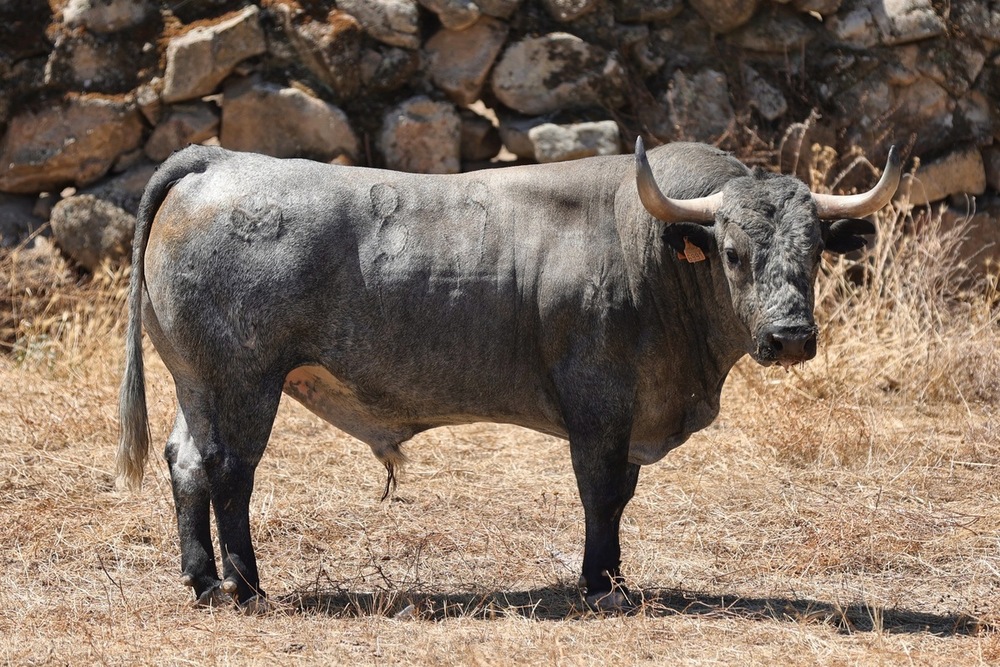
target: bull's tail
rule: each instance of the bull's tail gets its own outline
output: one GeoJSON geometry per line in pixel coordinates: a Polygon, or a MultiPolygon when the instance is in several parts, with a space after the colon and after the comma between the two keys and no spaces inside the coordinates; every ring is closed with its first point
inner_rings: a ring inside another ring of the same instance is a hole
{"type": "Polygon", "coordinates": [[[153,218],[173,185],[187,174],[204,172],[212,161],[220,156],[219,149],[200,146],[192,146],[173,155],[158,168],[145,188],[138,211],[133,242],[133,256],[128,299],[129,312],[125,343],[125,367],[119,395],[120,438],[116,459],[116,474],[119,484],[134,489],[140,488],[148,452],[150,436],[145,390],[142,348],[142,294],[144,282],[144,257],[153,218]]]}

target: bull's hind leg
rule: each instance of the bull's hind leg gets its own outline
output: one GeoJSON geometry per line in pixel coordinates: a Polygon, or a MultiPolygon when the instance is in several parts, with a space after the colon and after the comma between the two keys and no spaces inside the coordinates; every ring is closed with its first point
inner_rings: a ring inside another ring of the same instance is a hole
{"type": "Polygon", "coordinates": [[[181,399],[185,429],[175,428],[175,433],[187,431],[187,438],[179,438],[176,459],[171,468],[181,538],[182,564],[185,579],[194,587],[200,603],[211,603],[219,600],[221,591],[244,606],[263,594],[250,534],[249,507],[256,467],[262,457],[273,423],[280,397],[281,381],[254,380],[241,377],[219,390],[200,389],[190,392],[188,400],[181,399]],[[208,534],[209,529],[208,514],[209,502],[215,514],[222,562],[222,582],[219,582],[208,534]]]}
{"type": "Polygon", "coordinates": [[[210,532],[210,493],[208,481],[202,458],[189,431],[182,404],[178,410],[173,431],[167,441],[165,455],[170,471],[181,550],[182,583],[193,588],[198,604],[211,605],[221,601],[220,583],[216,566],[210,532]]]}

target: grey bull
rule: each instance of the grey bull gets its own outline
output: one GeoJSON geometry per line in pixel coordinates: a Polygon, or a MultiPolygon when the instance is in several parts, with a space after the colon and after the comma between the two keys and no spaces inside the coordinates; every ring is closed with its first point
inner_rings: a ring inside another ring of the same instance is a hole
{"type": "Polygon", "coordinates": [[[286,392],[330,423],[368,444],[391,476],[402,459],[400,445],[415,434],[438,426],[481,421],[511,423],[567,439],[586,521],[581,588],[596,607],[622,606],[619,524],[643,466],[657,461],[717,416],[722,385],[732,366],[747,353],[764,365],[804,362],[816,354],[813,288],[821,253],[855,250],[874,226],[860,218],[885,206],[897,186],[901,167],[894,150],[879,182],[865,194],[838,196],[815,194],[793,177],[751,170],[730,155],[704,144],[674,143],[645,152],[640,139],[635,154],[445,176],[412,174],[274,158],[192,145],[164,162],[145,190],[137,220],[130,290],[125,372],[121,389],[118,475],[135,488],[141,483],[149,441],[141,346],[143,325],[174,379],[179,410],[166,446],[180,537],[182,578],[203,605],[227,598],[254,607],[262,598],[248,515],[255,470],[265,450],[281,395],[286,392]],[[210,514],[214,510],[221,556],[221,578],[210,536],[210,514]]]}

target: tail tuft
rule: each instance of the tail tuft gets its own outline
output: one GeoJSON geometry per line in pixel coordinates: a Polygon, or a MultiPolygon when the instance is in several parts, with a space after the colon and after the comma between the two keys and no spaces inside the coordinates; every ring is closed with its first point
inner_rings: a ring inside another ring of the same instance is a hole
{"type": "Polygon", "coordinates": [[[128,333],[126,366],[119,397],[120,438],[115,461],[117,485],[135,491],[140,489],[149,448],[150,436],[145,392],[141,340],[141,327],[136,331],[132,330],[131,320],[128,333]]]}

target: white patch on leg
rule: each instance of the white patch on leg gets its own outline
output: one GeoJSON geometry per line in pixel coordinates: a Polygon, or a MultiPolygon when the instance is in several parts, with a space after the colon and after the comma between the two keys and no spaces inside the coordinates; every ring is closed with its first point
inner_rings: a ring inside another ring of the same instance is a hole
{"type": "Polygon", "coordinates": [[[190,494],[199,493],[205,486],[205,474],[203,460],[188,429],[182,413],[179,410],[171,440],[177,444],[176,455],[176,461],[171,471],[173,481],[179,492],[190,494]]]}

